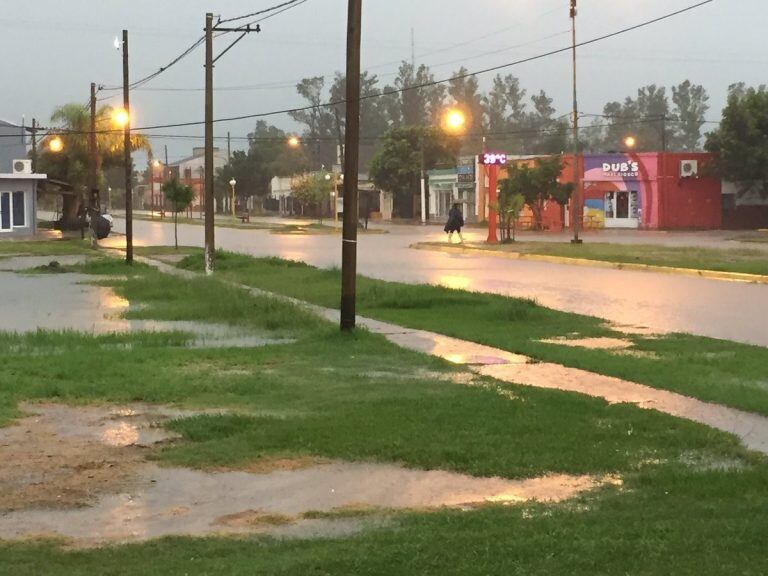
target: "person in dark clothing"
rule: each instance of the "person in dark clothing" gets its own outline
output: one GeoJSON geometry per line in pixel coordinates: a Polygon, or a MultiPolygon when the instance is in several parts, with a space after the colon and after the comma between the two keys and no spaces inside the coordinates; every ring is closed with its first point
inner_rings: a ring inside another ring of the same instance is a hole
{"type": "Polygon", "coordinates": [[[443,230],[448,234],[448,242],[452,242],[454,232],[458,233],[460,243],[463,243],[463,238],[461,232],[461,230],[464,225],[464,220],[462,212],[458,203],[455,203],[449,211],[448,220],[443,230]]]}

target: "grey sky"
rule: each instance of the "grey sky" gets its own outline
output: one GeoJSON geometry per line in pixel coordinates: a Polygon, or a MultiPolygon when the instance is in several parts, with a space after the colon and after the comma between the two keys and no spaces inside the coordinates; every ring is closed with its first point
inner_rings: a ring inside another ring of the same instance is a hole
{"type": "MultiPolygon", "coordinates": [[[[1,17],[4,88],[0,117],[12,121],[35,117],[45,122],[56,105],[70,101],[87,102],[90,81],[113,86],[121,81],[121,58],[111,43],[124,27],[130,31],[132,80],[158,69],[201,35],[206,10],[231,17],[276,4],[279,0],[130,0],[3,0],[1,17]]],[[[766,82],[765,39],[761,24],[768,21],[768,3],[764,0],[715,0],[713,4],[653,26],[579,50],[579,91],[583,112],[600,112],[605,102],[633,94],[639,86],[651,83],[669,86],[687,79],[705,85],[711,96],[710,119],[718,119],[728,85],[739,80],[754,85],[766,82]]],[[[400,60],[411,58],[411,28],[415,31],[416,62],[430,64],[437,78],[447,77],[462,65],[472,70],[500,64],[569,44],[568,0],[364,0],[363,65],[390,83],[400,60]]],[[[343,68],[346,0],[310,0],[305,4],[263,23],[263,33],[245,39],[216,65],[216,87],[263,86],[257,90],[220,91],[216,95],[216,117],[268,111],[301,104],[292,84],[308,75],[329,75],[343,68]]],[[[582,41],[691,4],[694,0],[579,0],[578,37],[582,41]]],[[[202,120],[203,92],[172,92],[141,90],[131,95],[137,125],[202,120]]],[[[504,70],[518,76],[529,93],[544,88],[563,114],[570,108],[570,59],[566,54],[504,70]]],[[[201,88],[203,83],[202,49],[149,84],[147,88],[201,88]]],[[[254,120],[217,125],[217,135],[244,136],[252,128],[254,120]]],[[[167,142],[173,158],[187,154],[194,142],[152,139],[157,151],[167,142]]],[[[165,130],[172,134],[202,134],[202,128],[165,130]]],[[[294,126],[284,115],[271,121],[286,129],[294,126]]],[[[481,76],[481,84],[487,87],[492,75],[481,76]]],[[[218,50],[227,45],[222,37],[217,43],[218,50]]]]}

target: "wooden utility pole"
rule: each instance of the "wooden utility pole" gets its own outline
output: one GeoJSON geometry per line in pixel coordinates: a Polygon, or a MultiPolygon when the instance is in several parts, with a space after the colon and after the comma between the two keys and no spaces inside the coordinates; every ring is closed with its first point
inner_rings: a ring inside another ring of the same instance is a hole
{"type": "Polygon", "coordinates": [[[204,203],[205,209],[205,272],[209,275],[213,273],[215,265],[215,220],[214,197],[214,167],[213,144],[213,14],[207,12],[205,30],[205,156],[204,161],[205,171],[204,175],[205,197],[204,203]]]}
{"type": "Polygon", "coordinates": [[[572,26],[572,56],[573,78],[573,108],[572,112],[573,118],[573,172],[574,192],[572,200],[572,223],[574,236],[571,242],[575,244],[581,244],[580,232],[582,224],[582,213],[583,207],[582,188],[579,158],[580,153],[578,108],[577,91],[576,30],[577,0],[570,0],[570,15],[572,26]]]}
{"type": "Polygon", "coordinates": [[[88,183],[90,192],[89,201],[89,208],[95,209],[94,202],[98,195],[98,176],[96,134],[96,84],[91,82],[90,89],[90,127],[88,141],[88,156],[89,160],[88,165],[89,170],[88,175],[88,183]]]}
{"type": "Polygon", "coordinates": [[[33,118],[32,121],[31,136],[32,134],[32,158],[31,156],[32,164],[32,170],[35,174],[37,170],[37,123],[35,118],[33,118]]]}
{"type": "Polygon", "coordinates": [[[133,225],[132,176],[131,139],[131,114],[129,94],[130,87],[129,82],[129,54],[128,31],[123,29],[123,89],[124,109],[126,113],[126,123],[124,129],[124,151],[125,173],[125,208],[126,212],[125,219],[126,245],[126,263],[133,264],[133,225]]]}
{"type": "Polygon", "coordinates": [[[342,266],[341,315],[340,324],[341,330],[351,330],[355,329],[356,313],[357,236],[358,218],[358,193],[360,106],[360,65],[362,10],[362,0],[348,0],[348,7],[346,90],[346,122],[344,176],[342,266]]]}

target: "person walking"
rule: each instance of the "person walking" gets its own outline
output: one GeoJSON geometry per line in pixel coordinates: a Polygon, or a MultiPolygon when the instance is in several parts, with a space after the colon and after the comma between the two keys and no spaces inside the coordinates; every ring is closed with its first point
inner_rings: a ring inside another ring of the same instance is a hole
{"type": "Polygon", "coordinates": [[[460,243],[463,243],[463,238],[461,232],[461,230],[465,223],[462,212],[458,203],[454,203],[449,212],[448,220],[443,230],[448,234],[448,242],[452,244],[454,232],[458,233],[460,243]]]}

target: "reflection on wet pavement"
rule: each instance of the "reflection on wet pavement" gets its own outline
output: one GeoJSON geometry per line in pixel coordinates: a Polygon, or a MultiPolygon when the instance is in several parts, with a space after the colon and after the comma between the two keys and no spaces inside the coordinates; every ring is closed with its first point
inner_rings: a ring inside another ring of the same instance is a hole
{"type": "Polygon", "coordinates": [[[559,502],[601,485],[621,483],[616,477],[552,475],[538,478],[511,481],[499,478],[479,478],[443,471],[419,471],[386,464],[332,462],[304,467],[270,470],[261,474],[237,471],[208,472],[178,468],[161,468],[146,461],[146,451],[136,447],[153,445],[170,437],[156,425],[169,418],[191,414],[168,408],[139,405],[128,407],[125,411],[101,407],[76,408],[53,405],[27,405],[23,408],[36,414],[0,432],[0,456],[11,457],[12,465],[0,468],[0,488],[17,496],[0,504],[0,538],[11,540],[42,536],[72,538],[74,546],[92,546],[106,543],[139,541],[170,535],[238,534],[256,532],[303,536],[328,524],[307,518],[312,514],[363,507],[376,510],[416,509],[530,501],[559,502]],[[57,495],[74,491],[91,495],[90,501],[77,500],[62,502],[57,495]],[[49,463],[48,454],[53,451],[66,455],[66,462],[49,463]]]}

